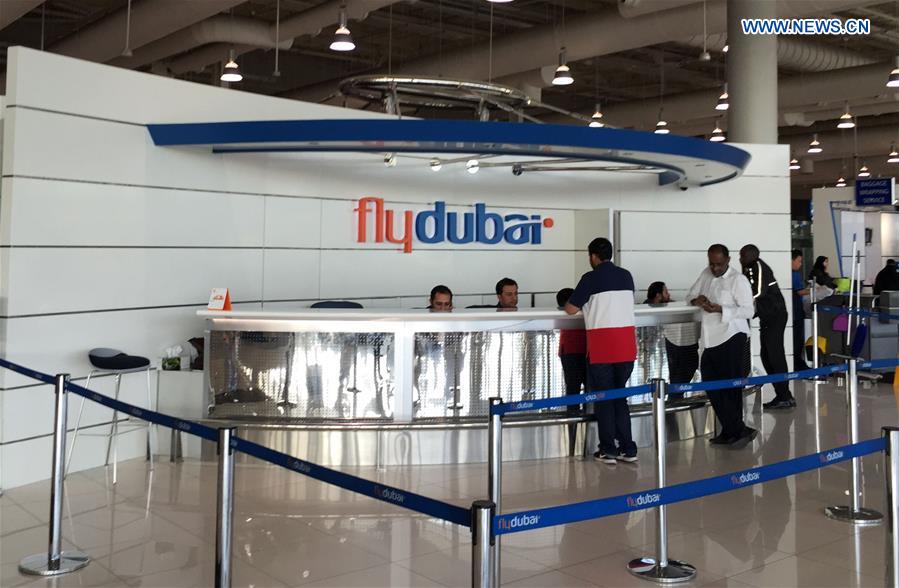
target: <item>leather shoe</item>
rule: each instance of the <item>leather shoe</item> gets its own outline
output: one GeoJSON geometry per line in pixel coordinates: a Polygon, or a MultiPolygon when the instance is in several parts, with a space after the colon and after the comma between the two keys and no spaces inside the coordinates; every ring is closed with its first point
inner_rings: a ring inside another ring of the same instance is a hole
{"type": "Polygon", "coordinates": [[[794,399],[779,399],[775,398],[775,399],[769,402],[763,404],[764,409],[769,410],[777,410],[795,408],[796,404],[794,399]]]}
{"type": "Polygon", "coordinates": [[[740,449],[744,448],[755,439],[759,432],[755,429],[750,427],[744,427],[742,433],[730,442],[729,447],[733,449],[740,449]]]}
{"type": "Polygon", "coordinates": [[[723,445],[732,443],[736,438],[731,436],[726,436],[722,433],[708,440],[712,444],[719,444],[723,445]]]}

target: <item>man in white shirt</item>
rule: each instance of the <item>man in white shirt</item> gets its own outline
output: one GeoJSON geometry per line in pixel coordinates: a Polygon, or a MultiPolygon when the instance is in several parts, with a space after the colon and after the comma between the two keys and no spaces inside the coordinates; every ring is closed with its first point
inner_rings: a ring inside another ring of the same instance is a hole
{"type": "MultiPolygon", "coordinates": [[[[749,282],[742,273],[730,267],[730,260],[728,248],[721,244],[714,244],[708,250],[708,265],[688,292],[687,300],[704,311],[702,316],[700,346],[702,350],[700,369],[703,381],[724,380],[744,377],[742,362],[745,345],[750,331],[748,320],[754,316],[753,296],[749,282]]],[[[743,420],[743,402],[742,387],[711,391],[707,394],[722,428],[721,433],[709,441],[715,444],[725,444],[735,448],[745,447],[757,435],[757,431],[746,426],[743,420]]]]}

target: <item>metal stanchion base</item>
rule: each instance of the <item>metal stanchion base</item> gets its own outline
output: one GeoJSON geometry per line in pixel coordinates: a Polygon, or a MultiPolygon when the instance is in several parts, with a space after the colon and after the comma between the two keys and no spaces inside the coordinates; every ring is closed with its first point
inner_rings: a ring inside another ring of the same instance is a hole
{"type": "Polygon", "coordinates": [[[72,572],[78,570],[87,566],[90,561],[90,557],[82,552],[76,551],[65,551],[60,553],[59,565],[52,570],[50,566],[50,559],[48,553],[42,553],[29,556],[22,559],[19,564],[19,571],[25,574],[43,576],[53,576],[72,572]]]}
{"type": "Polygon", "coordinates": [[[666,567],[659,566],[654,558],[639,558],[630,561],[628,565],[628,571],[635,576],[646,580],[664,584],[669,584],[685,582],[689,581],[695,577],[696,573],[695,567],[687,563],[669,559],[666,567]]]}
{"type": "Polygon", "coordinates": [[[857,510],[853,510],[851,506],[841,505],[843,506],[829,506],[824,509],[825,515],[831,519],[850,523],[861,526],[879,525],[883,520],[883,515],[880,513],[871,509],[861,508],[857,510]]]}

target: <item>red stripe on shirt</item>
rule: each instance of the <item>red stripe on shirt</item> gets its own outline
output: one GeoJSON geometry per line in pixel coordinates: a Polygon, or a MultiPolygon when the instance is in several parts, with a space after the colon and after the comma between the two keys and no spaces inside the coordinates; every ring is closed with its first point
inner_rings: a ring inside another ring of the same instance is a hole
{"type": "Polygon", "coordinates": [[[637,353],[636,344],[636,331],[634,326],[593,329],[587,330],[588,355],[589,363],[594,364],[604,364],[635,361],[637,353]]]}
{"type": "Polygon", "coordinates": [[[586,354],[587,350],[587,342],[586,331],[582,329],[561,329],[559,339],[559,355],[570,354],[586,354]]]}

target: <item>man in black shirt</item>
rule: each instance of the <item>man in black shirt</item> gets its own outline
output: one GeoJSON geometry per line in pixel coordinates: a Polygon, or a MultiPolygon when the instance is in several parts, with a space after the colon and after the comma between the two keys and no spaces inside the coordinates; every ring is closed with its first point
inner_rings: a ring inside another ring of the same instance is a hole
{"type": "Polygon", "coordinates": [[[884,291],[896,290],[899,286],[899,274],[897,271],[896,261],[893,259],[888,259],[884,268],[876,276],[873,288],[873,293],[878,296],[884,291]]]}
{"type": "MultiPolygon", "coordinates": [[[[755,245],[749,244],[740,249],[740,261],[744,274],[750,282],[755,303],[755,309],[760,325],[760,337],[761,357],[764,368],[769,375],[788,372],[784,346],[784,334],[788,316],[784,300],[770,266],[759,258],[759,250],[755,245]]],[[[783,409],[794,408],[796,404],[787,382],[774,383],[775,398],[763,406],[767,409],[783,409]]]]}

